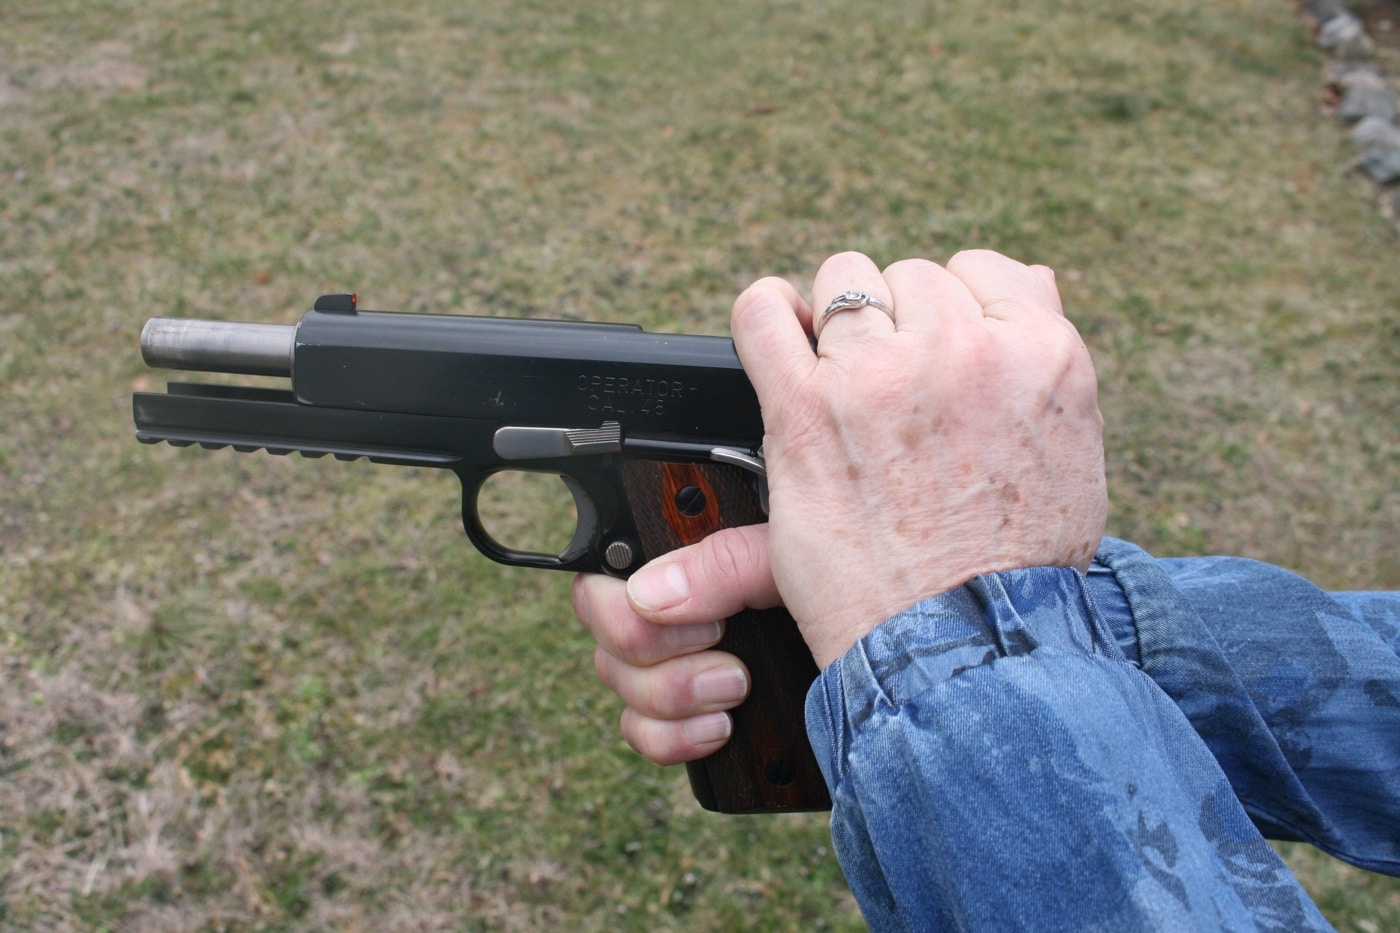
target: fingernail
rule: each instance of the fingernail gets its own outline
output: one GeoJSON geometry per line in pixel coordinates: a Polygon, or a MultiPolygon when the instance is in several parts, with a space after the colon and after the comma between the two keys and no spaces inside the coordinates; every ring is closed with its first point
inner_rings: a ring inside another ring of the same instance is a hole
{"type": "Polygon", "coordinates": [[[628,580],[628,596],[638,609],[654,611],[669,609],[689,599],[690,589],[685,575],[678,563],[670,562],[644,567],[628,580]]]}
{"type": "Polygon", "coordinates": [[[726,713],[718,712],[690,718],[682,722],[682,734],[687,741],[695,745],[704,745],[729,738],[732,732],[732,721],[726,713]]]}
{"type": "Polygon", "coordinates": [[[720,622],[710,622],[666,627],[666,631],[670,632],[673,639],[673,644],[676,648],[685,649],[710,647],[718,642],[724,633],[720,622]]]}
{"type": "Polygon", "coordinates": [[[697,675],[692,682],[692,692],[696,701],[706,704],[723,704],[741,701],[748,693],[748,680],[745,670],[736,666],[728,666],[705,671],[697,675]]]}

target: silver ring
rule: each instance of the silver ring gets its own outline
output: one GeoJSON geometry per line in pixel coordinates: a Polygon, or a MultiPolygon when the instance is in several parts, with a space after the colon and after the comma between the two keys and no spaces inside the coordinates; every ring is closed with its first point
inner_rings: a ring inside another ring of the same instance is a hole
{"type": "Polygon", "coordinates": [[[859,310],[869,306],[877,308],[894,320],[894,311],[892,307],[882,300],[859,290],[848,290],[837,295],[825,309],[817,323],[816,330],[819,335],[824,326],[827,319],[833,315],[844,311],[859,310]]]}

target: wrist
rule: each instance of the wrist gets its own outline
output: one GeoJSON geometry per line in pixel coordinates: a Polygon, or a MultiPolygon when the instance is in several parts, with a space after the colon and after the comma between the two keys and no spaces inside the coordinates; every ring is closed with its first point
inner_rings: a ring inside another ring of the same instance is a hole
{"type": "Polygon", "coordinates": [[[1087,577],[1074,567],[1040,566],[981,573],[946,591],[920,600],[870,626],[825,665],[853,663],[862,666],[872,663],[891,674],[902,669],[915,653],[932,652],[930,658],[950,651],[948,658],[935,664],[947,676],[997,657],[1025,654],[1041,646],[1076,647],[1072,650],[1112,651],[1116,658],[1121,656],[1096,619],[1088,593],[1087,577]],[[857,643],[863,646],[858,652],[850,651],[857,643]]]}
{"type": "Polygon", "coordinates": [[[818,668],[824,669],[842,656],[873,629],[913,608],[957,589],[978,575],[975,570],[965,573],[945,575],[920,587],[910,587],[905,579],[869,583],[877,577],[871,574],[851,578],[837,590],[848,595],[844,601],[830,598],[810,602],[804,610],[790,609],[818,668]]]}
{"type": "MultiPolygon", "coordinates": [[[[897,620],[901,626],[910,625],[909,619],[922,620],[917,624],[932,625],[938,619],[959,620],[958,624],[995,624],[1001,614],[994,606],[999,601],[1014,604],[1014,615],[1020,616],[1023,600],[1029,609],[1040,597],[1034,594],[1053,588],[1065,592],[1082,590],[1084,568],[1052,564],[1036,566],[1011,566],[968,573],[949,585],[930,588],[930,592],[901,601],[870,605],[864,608],[848,607],[846,611],[823,615],[814,624],[798,619],[805,640],[819,669],[823,670],[840,659],[873,631],[897,620]],[[968,615],[974,610],[978,618],[968,615]]],[[[1080,608],[1087,614],[1087,603],[1083,603],[1080,608]]]]}

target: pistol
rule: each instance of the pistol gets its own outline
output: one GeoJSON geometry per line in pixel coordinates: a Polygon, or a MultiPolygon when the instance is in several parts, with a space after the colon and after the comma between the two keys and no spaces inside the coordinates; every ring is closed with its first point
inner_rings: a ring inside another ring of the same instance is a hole
{"type": "MultiPolygon", "coordinates": [[[[169,381],[166,391],[133,394],[136,438],[144,442],[335,458],[451,470],[461,479],[464,532],[481,553],[505,565],[626,576],[652,558],[700,540],[718,529],[766,521],[767,489],[762,449],[763,427],[757,398],[727,337],[652,333],[632,325],[359,310],[354,295],[323,295],[296,325],[235,323],[167,318],[149,319],[140,335],[143,359],[155,368],[279,377],[289,384],[277,388],[169,381]],[[502,470],[560,476],[575,501],[576,528],[558,554],[519,550],[499,543],[483,524],[479,505],[484,483],[502,470]]],[[[738,656],[751,671],[751,695],[733,712],[734,732],[722,750],[687,766],[692,792],[704,808],[729,814],[829,809],[828,791],[804,732],[804,695],[818,672],[792,617],[779,609],[744,611],[728,620],[718,648],[738,656]]]]}

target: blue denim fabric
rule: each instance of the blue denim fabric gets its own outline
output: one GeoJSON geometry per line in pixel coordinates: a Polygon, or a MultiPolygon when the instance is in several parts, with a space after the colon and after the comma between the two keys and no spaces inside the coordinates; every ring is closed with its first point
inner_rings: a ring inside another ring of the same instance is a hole
{"type": "Polygon", "coordinates": [[[1090,576],[1050,567],[985,576],[902,613],[875,629],[818,677],[807,697],[807,727],[833,795],[833,843],[848,879],[873,929],[1327,929],[1326,923],[1255,827],[1313,840],[1357,863],[1394,872],[1395,816],[1400,807],[1400,746],[1396,739],[1400,670],[1395,651],[1400,619],[1400,596],[1328,595],[1267,565],[1217,559],[1160,563],[1123,542],[1106,541],[1090,576]]]}
{"type": "Polygon", "coordinates": [[[1288,571],[1255,561],[1225,557],[1155,560],[1134,545],[1106,538],[1090,576],[1090,590],[1118,642],[1135,641],[1139,665],[1182,709],[1229,777],[1233,789],[1260,830],[1269,838],[1303,840],[1362,868],[1400,875],[1400,593],[1327,593],[1288,571]]]}

